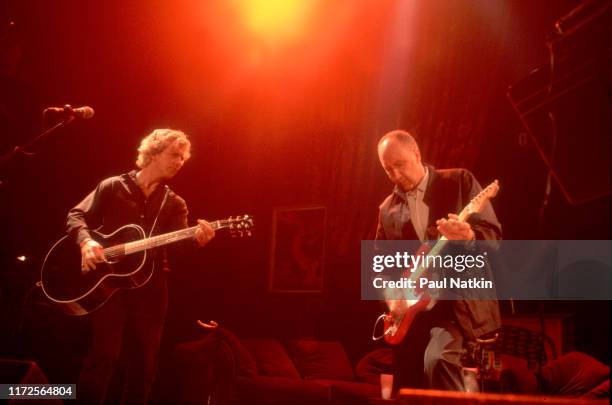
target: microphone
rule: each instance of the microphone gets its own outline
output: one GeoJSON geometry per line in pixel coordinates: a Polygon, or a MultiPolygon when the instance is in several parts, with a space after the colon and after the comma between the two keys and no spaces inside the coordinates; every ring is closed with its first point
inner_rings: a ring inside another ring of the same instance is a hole
{"type": "Polygon", "coordinates": [[[75,108],[68,104],[67,104],[62,107],[49,107],[43,110],[44,115],[49,112],[63,114],[69,117],[84,119],[89,119],[93,117],[95,112],[94,109],[88,106],[84,106],[75,108]]]}

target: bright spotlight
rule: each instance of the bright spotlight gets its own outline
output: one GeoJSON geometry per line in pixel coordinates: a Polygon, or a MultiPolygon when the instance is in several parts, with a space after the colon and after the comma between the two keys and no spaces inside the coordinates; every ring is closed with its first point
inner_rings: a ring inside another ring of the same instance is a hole
{"type": "Polygon", "coordinates": [[[302,34],[307,18],[314,4],[315,0],[235,0],[238,9],[249,29],[259,36],[264,40],[268,42],[277,42],[285,40],[293,39],[302,34]]]}

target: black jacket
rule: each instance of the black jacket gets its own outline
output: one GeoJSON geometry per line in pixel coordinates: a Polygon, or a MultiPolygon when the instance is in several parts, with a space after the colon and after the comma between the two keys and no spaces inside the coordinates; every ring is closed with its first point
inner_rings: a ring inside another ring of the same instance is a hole
{"type": "MultiPolygon", "coordinates": [[[[435,240],[439,237],[435,222],[441,218],[446,218],[449,213],[457,214],[483,189],[470,171],[463,169],[453,169],[437,170],[428,165],[429,173],[428,182],[423,201],[429,206],[429,216],[427,224],[426,240],[435,240]]],[[[465,338],[469,340],[481,336],[499,329],[501,324],[498,301],[484,300],[480,301],[472,300],[456,300],[452,305],[454,315],[463,332],[465,338]]],[[[404,197],[394,191],[383,202],[380,206],[378,226],[376,236],[376,240],[414,240],[418,239],[409,217],[405,212],[405,204],[404,197]]],[[[471,215],[468,220],[478,240],[485,240],[496,241],[501,240],[501,226],[489,201],[481,212],[471,215]]]]}

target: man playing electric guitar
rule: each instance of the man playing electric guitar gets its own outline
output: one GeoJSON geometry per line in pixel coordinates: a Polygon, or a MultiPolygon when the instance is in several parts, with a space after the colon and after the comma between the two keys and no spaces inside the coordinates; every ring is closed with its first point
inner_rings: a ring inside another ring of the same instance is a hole
{"type": "MultiPolygon", "coordinates": [[[[90,230],[102,226],[103,231],[111,231],[128,224],[141,225],[147,236],[187,228],[187,207],[185,201],[166,186],[165,182],[176,175],[190,155],[190,142],[182,131],[167,129],[157,129],[143,139],[139,147],[136,165],[140,170],[105,179],[83,200],[69,212],[67,220],[67,232],[81,248],[81,264],[83,273],[96,271],[96,264],[105,260],[102,246],[91,237],[90,230]]],[[[162,270],[167,270],[166,250],[160,247],[155,253],[155,270],[149,281],[143,287],[131,290],[119,290],[102,306],[91,314],[93,334],[91,351],[84,362],[77,387],[78,391],[77,398],[84,403],[102,403],[120,355],[130,357],[122,359],[121,364],[125,366],[122,402],[145,404],[155,375],[158,351],[167,305],[167,293],[166,274],[162,270]]],[[[203,246],[214,237],[214,230],[207,221],[198,220],[199,227],[193,236],[198,246],[203,246]]]]}
{"type": "MultiPolygon", "coordinates": [[[[378,152],[381,164],[390,179],[395,185],[395,189],[380,206],[377,240],[436,240],[440,234],[451,240],[472,240],[476,239],[501,240],[501,227],[489,201],[481,212],[470,217],[467,222],[460,221],[456,214],[473,198],[482,190],[472,173],[464,169],[437,170],[422,162],[419,148],[414,138],[407,131],[395,130],[384,135],[379,141],[378,152]]],[[[414,387],[464,391],[464,386],[461,371],[460,356],[465,343],[499,329],[500,325],[499,307],[496,301],[455,300],[451,301],[440,301],[431,311],[418,313],[403,342],[394,347],[395,368],[396,376],[394,383],[396,388],[409,386],[414,387]]]]}

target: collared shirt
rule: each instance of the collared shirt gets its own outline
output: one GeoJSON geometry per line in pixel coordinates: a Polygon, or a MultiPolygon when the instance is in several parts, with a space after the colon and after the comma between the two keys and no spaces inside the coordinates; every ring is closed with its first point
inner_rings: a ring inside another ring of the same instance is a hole
{"type": "Polygon", "coordinates": [[[421,241],[425,240],[426,231],[429,217],[429,206],[424,202],[424,198],[427,188],[429,174],[429,170],[425,165],[425,174],[416,187],[412,190],[404,192],[396,186],[394,191],[403,201],[403,209],[407,210],[405,215],[409,216],[416,234],[421,241]]]}
{"type": "Polygon", "coordinates": [[[67,220],[67,232],[78,244],[90,237],[89,230],[102,226],[100,231],[104,233],[111,233],[121,226],[129,224],[137,224],[143,228],[148,237],[157,217],[154,234],[159,234],[187,227],[187,208],[184,200],[161,184],[146,198],[136,181],[136,170],[122,175],[111,177],[104,180],[83,200],[69,212],[67,220]],[[163,207],[161,206],[167,191],[168,195],[163,207]]]}

